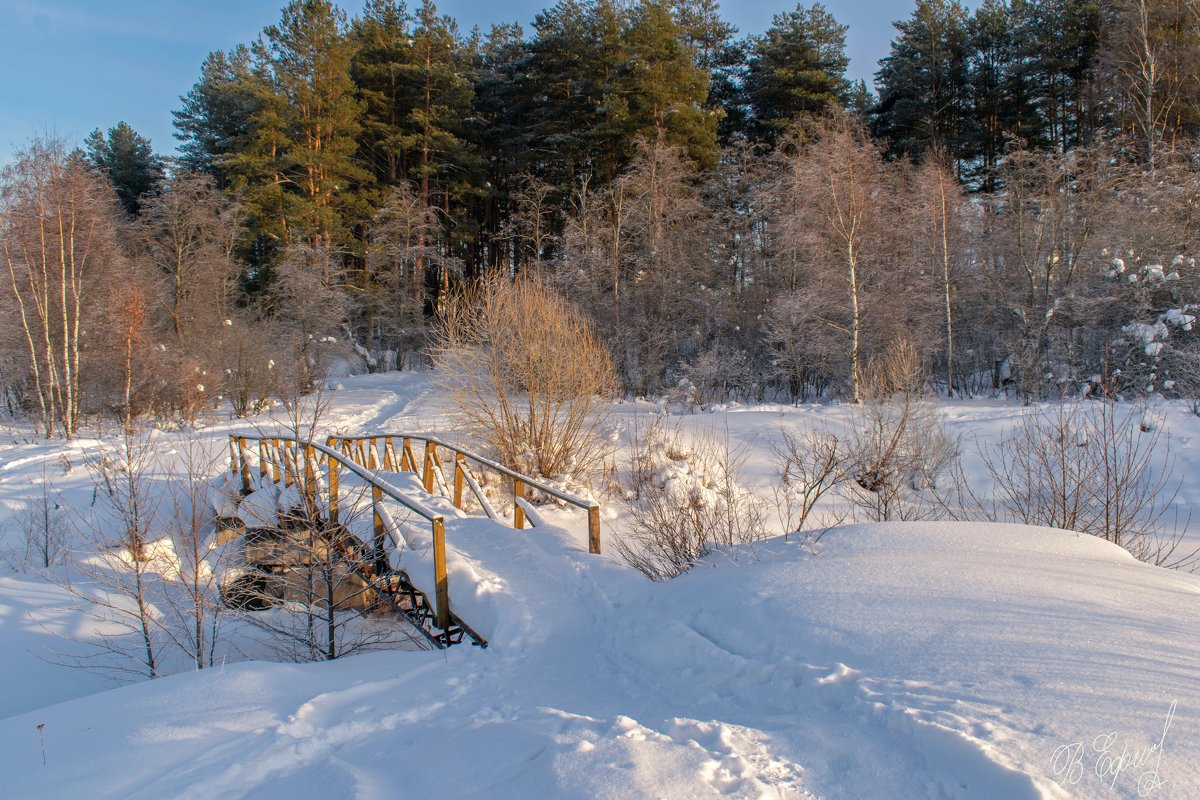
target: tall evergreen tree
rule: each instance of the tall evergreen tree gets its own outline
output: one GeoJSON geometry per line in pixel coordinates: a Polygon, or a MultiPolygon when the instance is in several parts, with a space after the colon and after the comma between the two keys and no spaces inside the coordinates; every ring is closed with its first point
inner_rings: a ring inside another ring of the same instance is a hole
{"type": "Polygon", "coordinates": [[[371,177],[355,162],[361,107],[357,100],[349,71],[354,47],[348,37],[345,15],[328,0],[295,0],[284,7],[280,23],[264,30],[267,57],[277,93],[285,101],[284,124],[288,142],[282,156],[283,173],[290,187],[299,195],[298,217],[290,222],[314,243],[321,242],[328,248],[334,239],[345,238],[355,184],[371,177]]]}
{"type": "Polygon", "coordinates": [[[844,75],[850,62],[845,52],[845,37],[847,26],[839,24],[822,4],[815,3],[808,8],[798,4],[795,10],[775,15],[771,27],[761,36],[751,41],[744,91],[752,112],[751,130],[755,138],[773,142],[798,118],[820,116],[845,103],[851,89],[844,75]]]}
{"type": "MultiPolygon", "coordinates": [[[[626,33],[628,58],[622,81],[625,96],[629,97],[630,137],[626,148],[638,137],[681,147],[688,156],[705,169],[715,166],[717,160],[716,111],[706,107],[710,80],[709,73],[697,63],[682,31],[672,17],[669,6],[661,0],[643,0],[634,10],[626,33]]],[[[632,158],[633,150],[625,150],[624,155],[632,158]]]]}
{"type": "Polygon", "coordinates": [[[891,44],[890,54],[882,60],[875,79],[879,98],[872,120],[872,134],[886,140],[890,154],[918,157],[933,147],[945,148],[960,164],[964,157],[969,100],[967,78],[967,14],[957,0],[919,0],[910,19],[894,23],[898,34],[891,44]]]}
{"type": "Polygon", "coordinates": [[[362,17],[354,21],[352,29],[356,51],[351,71],[362,105],[360,141],[360,157],[381,184],[395,186],[406,170],[403,124],[416,102],[415,87],[405,79],[415,66],[411,16],[402,0],[367,0],[362,17]]]}
{"type": "Polygon", "coordinates": [[[1015,39],[1021,46],[1019,76],[1030,91],[1030,97],[1036,109],[1041,130],[1038,137],[1045,145],[1063,152],[1077,145],[1089,142],[1104,120],[1107,102],[1103,96],[1089,96],[1090,82],[1099,54],[1102,18],[1099,0],[1014,0],[1012,7],[1015,18],[1015,39]]]}
{"type": "Polygon", "coordinates": [[[182,109],[173,112],[176,139],[180,140],[179,161],[184,170],[212,175],[220,188],[227,188],[229,179],[224,161],[228,156],[245,147],[252,130],[251,114],[256,104],[248,89],[252,55],[248,45],[238,45],[227,53],[220,51],[211,52],[202,63],[200,79],[182,99],[182,109]]]}
{"type": "Polygon", "coordinates": [[[85,152],[90,163],[107,177],[125,211],[131,215],[137,215],[141,208],[144,197],[154,192],[164,178],[164,164],[161,158],[154,154],[150,141],[136,132],[128,123],[122,121],[104,133],[98,129],[94,130],[85,141],[85,152]]]}

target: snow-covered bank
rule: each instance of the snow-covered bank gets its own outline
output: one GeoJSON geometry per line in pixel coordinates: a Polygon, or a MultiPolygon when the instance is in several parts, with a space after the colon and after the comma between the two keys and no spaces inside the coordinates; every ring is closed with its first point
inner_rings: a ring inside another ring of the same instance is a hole
{"type": "Polygon", "coordinates": [[[1164,780],[1158,797],[1200,797],[1200,781],[1191,769],[1200,753],[1200,660],[1193,623],[1200,606],[1200,579],[1139,564],[1113,545],[1060,531],[1005,526],[913,523],[849,527],[827,536],[818,555],[774,539],[732,561],[723,556],[669,583],[651,584],[606,559],[586,556],[572,535],[546,530],[500,539],[463,537],[459,545],[497,588],[497,610],[506,618],[492,647],[437,653],[379,653],[330,664],[295,666],[248,663],[131,686],[0,721],[0,768],[14,797],[153,797],[642,796],[997,797],[1137,797],[1138,781],[1164,780]],[[1119,748],[1146,748],[1162,740],[1162,751],[1123,773],[1097,777],[1093,768],[1119,748]],[[48,762],[43,768],[35,725],[45,723],[48,762]],[[1107,753],[1094,750],[1095,737],[1115,733],[1107,753]],[[1081,741],[1079,753],[1058,750],[1081,741]]]}
{"type": "MultiPolygon", "coordinates": [[[[0,797],[279,797],[740,797],[909,798],[1135,797],[1200,798],[1200,778],[1191,771],[1200,756],[1200,578],[1144,565],[1105,541],[1055,530],[983,524],[898,523],[841,527],[822,539],[815,552],[778,538],[735,553],[719,553],[676,580],[655,584],[613,560],[610,543],[623,521],[617,503],[605,508],[605,556],[587,555],[581,514],[547,509],[553,527],[520,532],[476,520],[448,518],[452,603],[467,622],[486,628],[491,647],[434,652],[379,652],[325,664],[295,665],[243,662],[106,691],[93,675],[48,664],[34,656],[61,631],[89,633],[64,597],[32,572],[0,575],[0,717],[0,797]]],[[[446,431],[447,421],[426,376],[407,374],[344,378],[325,419],[330,432],[446,431]]],[[[841,425],[846,412],[837,406],[769,406],[683,417],[685,435],[714,429],[748,451],[748,483],[763,488],[775,469],[770,450],[782,426],[841,425]]],[[[18,505],[34,470],[48,463],[68,499],[85,497],[88,481],[75,454],[67,471],[57,467],[60,444],[0,447],[0,504],[18,505]]],[[[1023,412],[1016,405],[982,400],[942,405],[969,458],[973,437],[989,437],[1023,412]]],[[[1191,442],[1200,425],[1180,409],[1162,413],[1185,480],[1176,504],[1185,511],[1200,495],[1191,442]]],[[[213,424],[199,435],[220,453],[227,432],[268,425],[260,421],[213,424]]],[[[654,410],[650,403],[615,405],[614,423],[654,410]]]]}

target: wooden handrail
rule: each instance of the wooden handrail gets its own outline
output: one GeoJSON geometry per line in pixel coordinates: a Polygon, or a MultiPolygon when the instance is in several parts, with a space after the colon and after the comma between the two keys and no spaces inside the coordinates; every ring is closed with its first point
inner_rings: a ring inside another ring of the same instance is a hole
{"type": "MultiPolygon", "coordinates": [[[[375,538],[373,544],[378,559],[383,542],[382,521],[377,509],[384,495],[431,523],[433,539],[434,567],[435,624],[444,630],[450,626],[450,612],[446,558],[444,515],[429,509],[406,495],[366,467],[358,463],[344,450],[340,452],[333,447],[334,437],[330,437],[326,445],[292,436],[265,437],[261,436],[230,435],[232,474],[240,476],[244,495],[251,493],[250,442],[259,442],[259,459],[270,453],[273,482],[279,481],[278,461],[283,461],[285,476],[295,475],[298,480],[302,473],[308,489],[315,492],[317,452],[322,456],[329,469],[330,506],[329,511],[330,521],[336,524],[338,516],[339,469],[344,468],[364,481],[372,490],[373,527],[375,538]],[[304,459],[303,474],[299,464],[291,465],[286,444],[295,444],[295,457],[304,459]],[[270,442],[266,448],[261,447],[262,442],[270,442]]],[[[265,466],[260,462],[260,474],[266,476],[265,466]]]]}
{"type": "Polygon", "coordinates": [[[581,498],[524,475],[495,461],[432,436],[413,433],[390,433],[373,435],[329,437],[330,447],[337,446],[342,453],[353,460],[355,452],[365,461],[367,452],[377,451],[381,439],[383,443],[382,461],[385,465],[391,464],[401,471],[411,471],[419,475],[427,492],[434,491],[434,471],[441,468],[436,449],[440,447],[453,453],[455,470],[453,489],[453,501],[456,507],[462,508],[462,485],[464,476],[473,492],[478,493],[475,482],[466,471],[465,460],[498,473],[512,481],[514,501],[513,510],[514,528],[523,529],[526,515],[518,500],[525,497],[527,488],[532,488],[572,506],[585,510],[588,516],[589,552],[600,553],[600,505],[597,501],[581,498]],[[412,441],[424,442],[424,458],[419,465],[412,449],[412,441]],[[402,439],[402,451],[399,459],[393,458],[394,448],[393,440],[402,439]]]}

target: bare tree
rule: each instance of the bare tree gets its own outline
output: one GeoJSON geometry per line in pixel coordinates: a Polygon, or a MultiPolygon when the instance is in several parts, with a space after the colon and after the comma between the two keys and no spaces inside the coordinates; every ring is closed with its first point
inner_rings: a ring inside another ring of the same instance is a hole
{"type": "Polygon", "coordinates": [[[953,396],[955,391],[955,341],[954,330],[955,286],[961,266],[964,236],[963,219],[965,212],[961,186],[952,174],[948,157],[942,151],[928,154],[914,175],[913,188],[917,203],[914,213],[914,225],[918,248],[939,278],[943,320],[946,396],[953,396]]]}
{"type": "MultiPolygon", "coordinates": [[[[782,217],[776,224],[777,248],[795,262],[798,301],[776,307],[778,318],[793,317],[805,331],[813,331],[829,362],[838,364],[833,378],[848,385],[852,402],[864,400],[863,368],[870,353],[882,351],[900,333],[920,342],[931,321],[929,279],[922,279],[905,250],[904,198],[908,181],[901,167],[884,163],[881,153],[858,121],[848,115],[839,115],[821,125],[799,127],[777,155],[781,177],[775,190],[784,196],[774,204],[779,209],[795,208],[795,214],[782,217]]],[[[777,341],[785,342],[788,337],[776,334],[777,341]]]]}
{"type": "Polygon", "coordinates": [[[89,512],[78,514],[81,549],[72,555],[71,568],[85,580],[73,583],[68,576],[59,585],[84,601],[84,611],[107,630],[82,642],[92,648],[91,654],[70,659],[72,664],[120,676],[158,677],[162,672],[163,629],[156,604],[159,576],[166,564],[152,546],[160,509],[157,495],[149,480],[154,445],[126,429],[117,447],[105,448],[87,463],[96,489],[95,502],[89,512]]]}
{"type": "Polygon", "coordinates": [[[172,343],[166,361],[174,375],[169,391],[170,401],[186,421],[194,419],[204,399],[217,393],[222,365],[212,345],[223,338],[225,321],[232,318],[239,293],[238,280],[241,270],[234,255],[241,235],[241,208],[217,190],[208,176],[183,173],[173,175],[160,192],[149,198],[136,223],[136,249],[160,281],[162,289],[154,294],[161,307],[150,310],[152,316],[165,315],[169,333],[161,339],[172,343]]]}
{"type": "Polygon", "coordinates": [[[278,268],[271,299],[275,306],[277,347],[288,361],[287,367],[294,372],[302,391],[307,392],[314,390],[328,367],[325,358],[335,350],[328,345],[337,343],[335,333],[343,324],[350,309],[343,280],[344,274],[336,254],[324,244],[301,244],[290,247],[286,257],[278,268]]]}
{"type": "Polygon", "coordinates": [[[217,659],[217,650],[225,608],[221,600],[219,577],[224,565],[223,550],[217,547],[215,509],[211,493],[212,477],[217,471],[217,462],[198,439],[190,438],[174,453],[176,465],[166,473],[162,526],[170,545],[168,552],[171,564],[162,577],[163,631],[197,669],[213,666],[217,659]]]}
{"type": "Polygon", "coordinates": [[[23,555],[17,557],[25,563],[46,569],[59,563],[64,556],[68,545],[68,520],[63,500],[43,464],[40,476],[35,480],[31,480],[28,494],[29,498],[16,513],[17,524],[23,539],[23,555]]]}
{"type": "Polygon", "coordinates": [[[1010,154],[1002,171],[1008,189],[995,225],[995,263],[984,274],[992,281],[995,299],[1008,313],[1014,340],[1015,377],[1020,395],[1027,400],[1039,398],[1056,327],[1069,321],[1087,299],[1104,273],[1086,270],[1084,260],[1093,247],[1095,234],[1105,223],[1111,200],[1104,150],[1080,148],[1062,156],[1022,151],[1010,154]]]}
{"type": "Polygon", "coordinates": [[[513,224],[518,246],[518,253],[531,257],[534,277],[542,277],[542,264],[554,240],[560,208],[553,200],[553,186],[532,175],[525,175],[516,180],[517,189],[512,198],[515,207],[513,224]]]}

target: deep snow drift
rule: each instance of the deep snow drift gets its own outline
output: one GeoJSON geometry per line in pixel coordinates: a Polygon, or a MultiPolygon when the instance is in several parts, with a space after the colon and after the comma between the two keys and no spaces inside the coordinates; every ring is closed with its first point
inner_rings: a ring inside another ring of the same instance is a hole
{"type": "MultiPolygon", "coordinates": [[[[720,553],[676,580],[654,584],[605,556],[587,555],[582,516],[557,511],[547,516],[564,527],[517,532],[477,518],[449,520],[446,539],[457,555],[450,590],[488,629],[489,649],[459,647],[447,652],[381,652],[326,664],[296,665],[245,662],[98,693],[82,674],[11,654],[39,630],[21,603],[48,608],[62,599],[33,597],[39,579],[28,573],[0,579],[0,599],[7,611],[0,630],[8,718],[0,720],[0,797],[362,797],[800,797],[847,798],[1200,797],[1200,639],[1196,632],[1200,578],[1143,565],[1105,541],[1056,530],[982,524],[910,523],[850,526],[829,533],[814,550],[777,538],[734,553],[720,553]],[[45,766],[36,725],[44,724],[45,766]],[[470,574],[477,586],[458,586],[470,574]]],[[[412,418],[426,389],[419,379],[378,376],[348,382],[335,411],[339,430],[436,429],[437,417],[412,418]]],[[[729,431],[757,448],[782,415],[808,421],[814,412],[773,409],[728,414],[729,431]]],[[[1000,416],[1012,407],[964,403],[950,409],[961,418],[1000,416]]],[[[16,490],[0,478],[0,498],[16,490]]]]}

